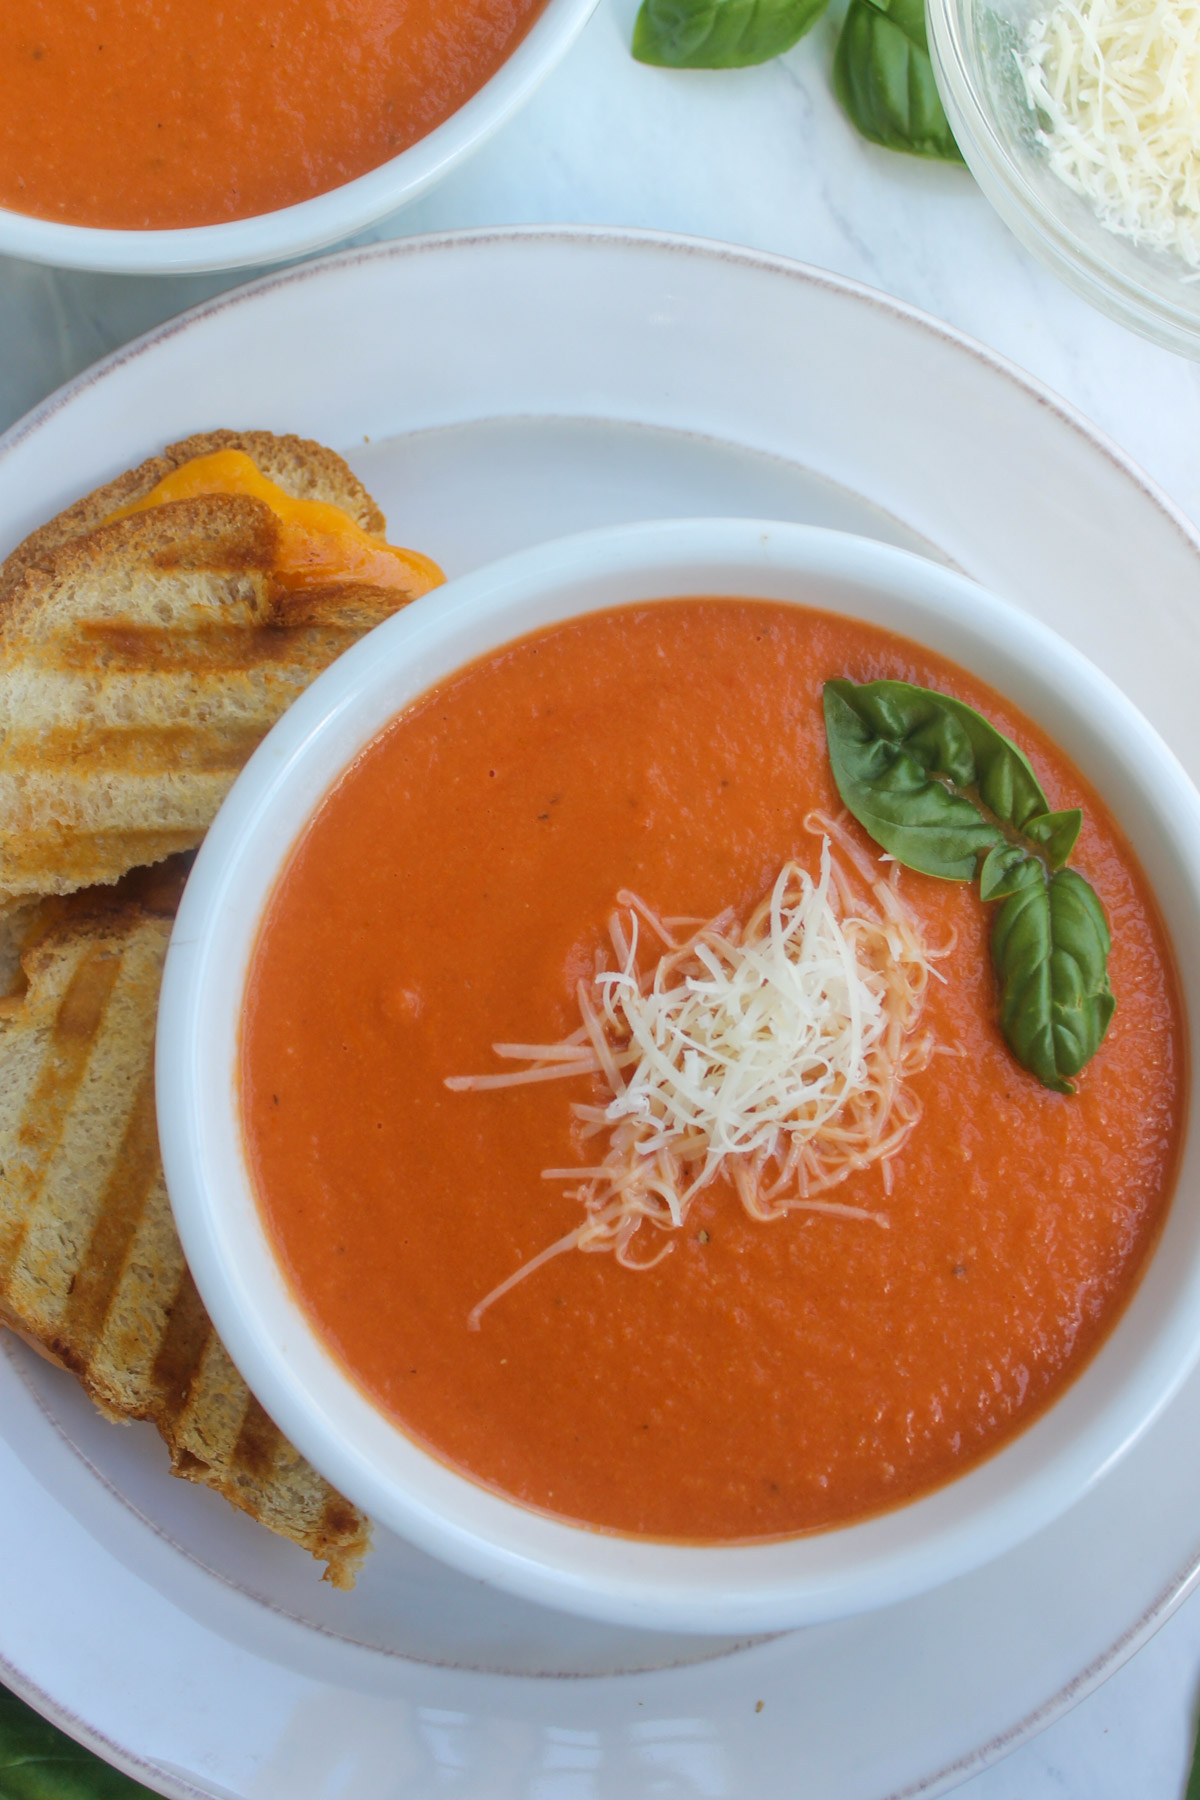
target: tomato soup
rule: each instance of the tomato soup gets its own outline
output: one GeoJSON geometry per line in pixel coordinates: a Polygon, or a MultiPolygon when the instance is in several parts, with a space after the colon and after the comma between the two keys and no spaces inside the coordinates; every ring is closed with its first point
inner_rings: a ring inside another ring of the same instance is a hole
{"type": "Polygon", "coordinates": [[[531,1507],[613,1531],[681,1541],[750,1540],[830,1527],[900,1504],[968,1469],[1032,1420],[1085,1364],[1127,1301],[1166,1211],[1179,1147],[1185,1048],[1172,959],[1143,876],[1103,804],[1053,744],[1002,698],[937,655],[868,625],[776,603],[692,599],[599,614],[541,633],[471,666],[399,715],[338,782],[296,845],[263,919],[248,989],[240,1060],[244,1130],[257,1193],[289,1282],[316,1329],[379,1408],[446,1462],[531,1507]],[[495,1068],[494,1042],[553,1043],[579,1026],[576,981],[592,975],[618,891],[631,888],[661,915],[750,914],[790,858],[816,869],[811,809],[838,814],[821,713],[826,678],[910,680],[964,699],[1022,745],[1055,808],[1085,808],[1074,864],[1099,893],[1111,924],[1115,1019],[1072,1095],[1050,1091],[1015,1063],[999,1032],[987,908],[977,887],[903,871],[898,885],[932,942],[954,944],[930,983],[923,1020],[944,1050],[911,1078],[922,1116],[891,1163],[856,1172],[829,1195],[886,1220],[804,1213],[757,1223],[724,1178],[696,1194],[671,1254],[646,1271],[573,1248],[536,1268],[468,1324],[483,1296],[580,1222],[580,1201],[541,1172],[595,1161],[570,1111],[595,1076],[482,1092],[451,1092],[445,1078],[495,1068]]]}
{"type": "Polygon", "coordinates": [[[477,92],[507,58],[545,5],[545,0],[263,0],[243,7],[220,0],[27,0],[0,10],[0,206],[68,224],[137,230],[205,225],[269,212],[326,192],[380,165],[432,131],[477,92]]]}

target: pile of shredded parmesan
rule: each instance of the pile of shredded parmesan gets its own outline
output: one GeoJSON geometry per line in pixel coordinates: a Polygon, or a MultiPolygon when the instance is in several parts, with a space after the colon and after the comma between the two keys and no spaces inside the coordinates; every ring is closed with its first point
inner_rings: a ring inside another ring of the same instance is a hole
{"type": "Polygon", "coordinates": [[[1090,202],[1103,224],[1143,245],[1177,253],[1192,269],[1200,269],[1200,0],[1060,0],[1049,15],[1033,24],[1018,59],[1029,101],[1049,123],[1040,134],[1055,174],[1090,202]]]}
{"type": "Polygon", "coordinates": [[[693,1198],[720,1174],[729,1178],[751,1218],[769,1222],[799,1209],[888,1224],[884,1215],[815,1198],[878,1161],[890,1193],[890,1163],[921,1115],[906,1079],[927,1064],[933,1048],[929,1034],[916,1035],[933,958],[902,895],[897,866],[884,878],[836,822],[814,814],[808,828],[823,835],[817,880],[795,861],[782,867],[771,892],[742,928],[730,912],[706,922],[659,919],[638,897],[623,891],[609,925],[615,968],[604,963],[576,989],[582,1024],[570,1037],[552,1045],[495,1044],[496,1055],[531,1065],[517,1072],[449,1078],[450,1089],[468,1091],[587,1075],[601,1092],[571,1107],[583,1138],[606,1144],[594,1166],[544,1170],[545,1178],[565,1181],[585,1212],[584,1221],[489,1293],[469,1315],[474,1330],[487,1307],[549,1259],[568,1250],[611,1251],[628,1268],[649,1268],[674,1247],[670,1239],[651,1257],[635,1256],[632,1246],[645,1226],[667,1234],[683,1227],[693,1198]],[[643,932],[662,949],[652,962],[642,954],[643,932]]]}

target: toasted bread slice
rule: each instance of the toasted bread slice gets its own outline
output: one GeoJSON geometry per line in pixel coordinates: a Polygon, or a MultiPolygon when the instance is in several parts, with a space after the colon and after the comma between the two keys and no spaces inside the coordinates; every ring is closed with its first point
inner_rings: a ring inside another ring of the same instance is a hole
{"type": "Polygon", "coordinates": [[[118,880],[128,869],[197,845],[234,778],[259,740],[301,690],[357,637],[407,602],[399,589],[339,581],[281,594],[272,580],[279,523],[267,505],[244,494],[200,495],[102,524],[113,505],[147,493],[172,457],[182,461],[209,448],[251,446],[272,478],[337,502],[372,523],[382,523],[373,502],[338,458],[300,440],[220,433],[190,440],[70,509],[22,544],[0,571],[0,906],[118,880]]]}
{"type": "Polygon", "coordinates": [[[339,507],[367,532],[382,533],[387,523],[377,504],[340,455],[315,442],[292,435],[277,436],[268,432],[219,430],[190,436],[85,496],[27,537],[0,566],[0,602],[25,570],[65,543],[97,528],[114,512],[146,496],[161,480],[188,461],[220,450],[240,450],[249,455],[261,472],[295,498],[324,500],[339,507]]]}
{"type": "Polygon", "coordinates": [[[327,1563],[327,1579],[349,1588],[369,1542],[369,1524],[299,1456],[252,1397],[211,1327],[184,1260],[168,1202],[157,1144],[153,1088],[154,1025],[170,919],[124,899],[90,895],[46,912],[22,958],[26,988],[0,1005],[0,1320],[80,1379],[99,1407],[113,1418],[152,1420],[166,1441],[175,1473],[213,1488],[239,1507],[327,1563]]]}

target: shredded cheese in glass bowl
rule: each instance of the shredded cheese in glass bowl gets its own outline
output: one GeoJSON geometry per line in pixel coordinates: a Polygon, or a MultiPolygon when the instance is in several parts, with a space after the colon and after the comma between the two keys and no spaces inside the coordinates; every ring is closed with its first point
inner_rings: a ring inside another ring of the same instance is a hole
{"type": "Polygon", "coordinates": [[[1196,0],[927,0],[930,47],[938,83],[955,136],[981,188],[1016,234],[1077,292],[1112,316],[1169,348],[1200,357],[1200,3],[1196,0]]]}

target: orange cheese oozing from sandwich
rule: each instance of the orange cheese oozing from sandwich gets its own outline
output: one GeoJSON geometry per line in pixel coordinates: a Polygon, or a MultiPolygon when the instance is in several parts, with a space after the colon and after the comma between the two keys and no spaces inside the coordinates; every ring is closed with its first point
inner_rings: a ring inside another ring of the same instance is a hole
{"type": "Polygon", "coordinates": [[[209,494],[243,494],[265,503],[280,523],[274,577],[283,588],[301,590],[338,582],[353,582],[403,590],[413,600],[445,580],[439,565],[417,552],[394,546],[362,529],[345,511],[330,502],[292,497],[263,474],[244,451],[224,450],[191,459],[172,472],[141,498],[111,513],[110,522],[171,502],[209,494]]]}

